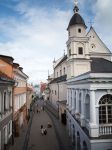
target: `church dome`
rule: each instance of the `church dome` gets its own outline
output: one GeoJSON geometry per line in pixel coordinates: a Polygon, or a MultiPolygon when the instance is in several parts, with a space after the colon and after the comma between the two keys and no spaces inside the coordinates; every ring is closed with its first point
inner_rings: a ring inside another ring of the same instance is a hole
{"type": "Polygon", "coordinates": [[[75,12],[70,21],[67,29],[68,31],[68,28],[74,25],[83,25],[86,29],[86,26],[84,20],[80,15],[78,12],[78,7],[75,7],[74,9],[74,13],[75,12]]]}

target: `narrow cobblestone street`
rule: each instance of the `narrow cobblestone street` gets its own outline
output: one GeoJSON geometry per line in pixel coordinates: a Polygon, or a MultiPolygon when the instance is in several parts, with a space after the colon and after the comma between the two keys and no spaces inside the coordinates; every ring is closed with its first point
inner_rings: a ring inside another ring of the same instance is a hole
{"type": "Polygon", "coordinates": [[[38,113],[36,112],[37,108],[35,108],[35,113],[33,119],[31,128],[29,141],[28,150],[73,150],[73,147],[69,138],[66,134],[66,130],[65,126],[60,123],[50,112],[46,113],[48,112],[41,110],[41,106],[43,105],[43,101],[39,100],[38,103],[38,110],[40,110],[40,111],[40,113],[38,113]],[[52,128],[47,128],[47,133],[47,135],[43,135],[42,137],[41,133],[40,126],[43,125],[45,129],[45,127],[47,127],[47,123],[50,122],[52,124],[52,128]]]}

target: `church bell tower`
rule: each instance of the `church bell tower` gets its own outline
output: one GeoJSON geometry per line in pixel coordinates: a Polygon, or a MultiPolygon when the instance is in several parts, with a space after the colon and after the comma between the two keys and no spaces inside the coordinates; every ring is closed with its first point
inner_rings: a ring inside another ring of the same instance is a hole
{"type": "Polygon", "coordinates": [[[68,56],[67,63],[67,77],[68,79],[74,77],[75,77],[86,72],[90,71],[90,62],[89,51],[88,40],[89,40],[87,36],[86,35],[86,28],[87,28],[83,19],[80,15],[79,13],[78,2],[79,1],[75,0],[74,10],[73,8],[74,13],[71,19],[70,20],[67,30],[68,32],[68,40],[66,44],[67,44],[67,58],[68,56]]]}

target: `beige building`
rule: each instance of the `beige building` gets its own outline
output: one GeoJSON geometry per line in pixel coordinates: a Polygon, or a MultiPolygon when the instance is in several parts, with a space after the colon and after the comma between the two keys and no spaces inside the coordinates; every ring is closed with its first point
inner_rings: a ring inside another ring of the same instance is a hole
{"type": "Polygon", "coordinates": [[[12,96],[13,92],[14,80],[11,78],[7,76],[7,75],[0,71],[0,150],[3,150],[7,148],[9,143],[10,145],[12,141],[12,96]]]}
{"type": "Polygon", "coordinates": [[[66,81],[66,68],[67,70],[66,65],[67,56],[65,54],[63,57],[58,60],[53,62],[53,70],[54,68],[53,76],[52,80],[49,82],[50,94],[49,99],[53,106],[57,108],[58,108],[58,101],[61,101],[66,100],[66,83],[65,85],[66,81]]]}
{"type": "Polygon", "coordinates": [[[13,106],[14,104],[13,110],[13,114],[14,126],[14,130],[15,136],[18,136],[20,134],[20,130],[22,126],[26,123],[26,117],[27,109],[26,105],[27,91],[27,82],[28,76],[23,72],[23,68],[20,67],[19,64],[15,63],[13,63],[13,76],[16,83],[15,86],[14,91],[14,95],[13,106]]]}
{"type": "Polygon", "coordinates": [[[29,119],[29,115],[31,106],[33,99],[34,94],[34,90],[32,86],[28,84],[27,87],[27,98],[26,102],[27,112],[27,116],[29,119]]]}

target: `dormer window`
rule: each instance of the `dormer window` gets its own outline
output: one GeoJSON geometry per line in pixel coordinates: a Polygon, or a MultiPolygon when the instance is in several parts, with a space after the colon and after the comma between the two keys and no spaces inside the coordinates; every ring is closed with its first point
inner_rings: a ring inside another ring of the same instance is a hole
{"type": "Polygon", "coordinates": [[[83,55],[83,48],[81,47],[78,48],[78,53],[79,55],[83,55]]]}
{"type": "Polygon", "coordinates": [[[81,29],[79,27],[78,32],[79,33],[81,33],[81,29]]]}

